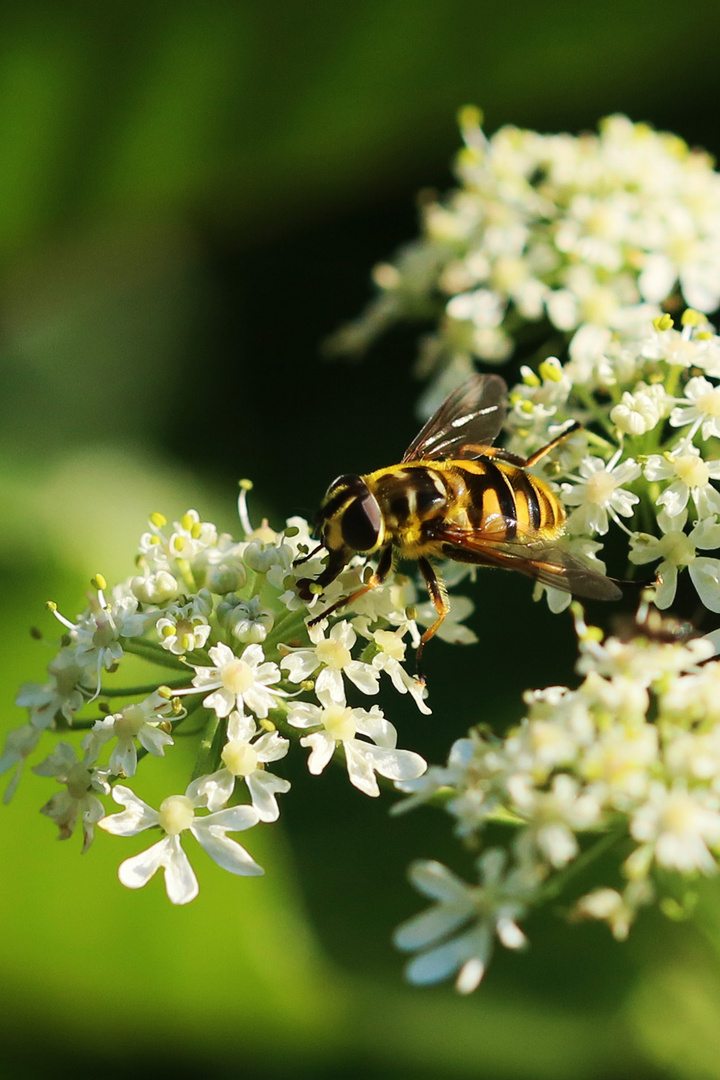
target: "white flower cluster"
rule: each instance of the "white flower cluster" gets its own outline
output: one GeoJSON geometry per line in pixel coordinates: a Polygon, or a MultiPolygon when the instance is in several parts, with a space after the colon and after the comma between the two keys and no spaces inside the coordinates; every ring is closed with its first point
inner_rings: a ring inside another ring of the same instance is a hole
{"type": "Polygon", "coordinates": [[[419,954],[409,964],[407,975],[415,983],[435,982],[456,973],[458,990],[475,990],[486,969],[496,936],[509,949],[526,944],[517,921],[564,890],[570,895],[573,876],[601,854],[616,856],[619,880],[575,898],[573,917],[604,920],[618,940],[626,937],[640,906],[684,894],[694,876],[716,874],[720,863],[720,660],[709,660],[716,650],[707,638],[684,638],[679,626],[645,605],[627,639],[606,638],[577,614],[582,682],[576,690],[558,686],[525,694],[526,716],[503,740],[478,729],[453,745],[446,768],[431,767],[422,778],[399,786],[411,796],[398,810],[437,800],[454,819],[456,834],[476,846],[488,823],[505,823],[511,833],[506,847],[489,847],[478,859],[480,885],[467,884],[437,862],[421,862],[411,867],[411,880],[435,905],[397,930],[396,945],[419,954]]]}
{"type": "MultiPolygon", "coordinates": [[[[563,430],[569,420],[578,421],[583,427],[558,446],[558,450],[542,462],[547,479],[559,484],[559,494],[569,510],[566,532],[568,546],[605,569],[598,557],[612,523],[627,535],[629,561],[639,566],[656,563],[656,606],[667,610],[675,600],[679,573],[685,570],[705,609],[720,613],[720,560],[707,553],[720,548],[720,494],[712,482],[720,478],[720,461],[717,439],[720,434],[720,340],[702,315],[689,308],[682,317],[682,329],[675,329],[669,314],[656,318],[644,338],[615,338],[589,362],[587,358],[571,360],[563,367],[555,357],[541,362],[537,373],[523,366],[523,381],[510,391],[509,449],[526,456],[563,430]]],[[[569,605],[570,595],[549,590],[550,607],[557,611],[569,605]]]]}
{"type": "Polygon", "coordinates": [[[571,342],[570,355],[577,358],[602,350],[613,332],[626,333],[660,314],[659,305],[680,293],[686,304],[708,314],[720,305],[720,179],[708,154],[690,149],[681,139],[616,114],[601,121],[598,135],[545,135],[507,125],[488,138],[481,129],[481,111],[466,106],[458,116],[465,145],[455,161],[459,185],[440,200],[425,201],[422,207],[422,237],[404,248],[393,263],[381,264],[373,272],[379,295],[359,320],[340,331],[329,345],[339,351],[360,350],[386,326],[400,319],[437,318],[438,330],[425,342],[420,372],[436,376],[427,404],[428,415],[447,390],[471,371],[475,361],[500,362],[511,356],[517,340],[536,337],[571,342]]]}
{"type": "MultiPolygon", "coordinates": [[[[506,450],[524,461],[557,438],[557,445],[533,465],[569,509],[561,544],[604,573],[605,538],[623,532],[632,573],[656,577],[628,638],[602,636],[576,611],[582,684],[528,693],[524,720],[503,739],[477,729],[453,745],[446,767],[429,769],[417,753],[397,748],[397,733],[378,705],[357,705],[386,683],[428,713],[425,685],[409,672],[407,650],[421,643],[417,623],[433,625],[437,612],[407,577],[393,573],[382,587],[365,590],[364,559],[352,559],[318,598],[308,586],[324,570],[302,518],[289,519],[282,533],[252,528],[241,493],[242,541],[222,533],[192,510],[172,525],[155,513],[141,539],[136,574],[110,592],[99,574],[87,609],[73,622],[48,605],[67,630],[44,684],[23,686],[16,702],[29,710],[29,722],[7,735],[0,771],[12,774],[5,800],[15,791],[24,763],[50,733],[83,732],[80,744],[62,740],[32,771],[62,785],[42,808],[66,838],[81,824],[85,851],[97,826],[120,837],[159,827],[163,838],[119,867],[121,883],[137,889],[162,868],[172,903],[193,900],[199,886],[183,846],[190,833],[221,867],[244,877],[263,873],[251,854],[227,834],[277,820],[289,782],[275,771],[295,743],[305,749],[311,775],[339,758],[357,790],[377,797],[381,776],[408,793],[403,808],[430,801],[444,804],[460,837],[476,845],[489,821],[513,830],[506,846],[489,846],[477,860],[478,882],[470,885],[435,861],[415,864],[411,879],[434,906],[397,930],[397,946],[415,953],[407,972],[413,982],[432,982],[454,974],[461,992],[473,991],[484,975],[496,939],[513,950],[527,943],[520,923],[529,912],[559,895],[601,853],[617,855],[618,879],[574,898],[574,916],[605,921],[620,940],[643,905],[681,896],[693,875],[716,873],[720,851],[720,660],[720,629],[701,638],[682,634],[659,614],[674,605],[678,589],[697,593],[700,614],[720,609],[720,339],[704,315],[720,304],[720,179],[707,155],[690,151],[682,141],[616,115],[601,123],[599,136],[545,136],[508,127],[487,139],[475,109],[460,114],[465,146],[457,161],[458,189],[423,207],[423,237],[374,273],[381,295],[359,322],[338,334],[338,348],[359,348],[391,321],[419,316],[439,320],[420,363],[434,380],[423,406],[427,413],[481,361],[502,362],[519,343],[536,358],[509,393],[506,450]],[[180,734],[198,739],[198,761],[184,793],[170,793],[155,811],[129,787],[145,754],[162,758],[180,734]],[[128,653],[164,668],[167,676],[138,686],[119,686],[115,674],[128,653]],[[109,815],[102,799],[111,795],[123,810],[109,815]],[[679,313],[684,302],[693,304],[676,323],[660,306],[679,313]]],[[[465,597],[456,597],[437,635],[458,643],[475,640],[462,621],[473,606],[465,597]]],[[[571,594],[537,584],[555,612],[568,606],[571,594]]],[[[471,568],[456,565],[443,578],[454,583],[471,568]]]]}
{"type": "MultiPolygon", "coordinates": [[[[16,701],[29,710],[29,722],[9,734],[0,762],[0,772],[14,772],[5,799],[14,792],[23,764],[49,732],[85,731],[79,747],[64,740],[32,770],[40,776],[53,777],[63,786],[42,808],[66,838],[81,820],[86,851],[92,841],[95,825],[114,835],[129,836],[156,826],[165,833],[161,840],[120,866],[119,879],[130,888],[141,887],[162,867],[169,897],[175,903],[189,902],[199,887],[180,838],[191,833],[220,866],[240,876],[263,873],[247,851],[226,834],[279,818],[278,795],[288,792],[291,784],[274,770],[295,742],[309,750],[308,771],[319,775],[334,756],[344,761],[351,784],[370,797],[379,795],[378,777],[405,782],[422,775],[427,765],[417,753],[397,748],[397,732],[376,703],[369,709],[348,703],[347,693],[376,696],[385,675],[396,691],[411,695],[421,711],[428,712],[426,687],[405,668],[407,647],[420,641],[414,610],[415,586],[399,575],[362,597],[330,625],[317,612],[360,587],[363,560],[357,559],[319,596],[306,605],[298,596],[296,579],[322,570],[320,557],[304,558],[313,545],[304,519],[292,518],[278,535],[265,524],[253,532],[242,492],[239,509],[246,537],[239,543],[191,510],[172,525],[155,513],[141,539],[136,575],[107,593],[104,578],[96,576],[90,607],[72,622],[48,604],[67,631],[44,685],[24,685],[16,701]],[[183,794],[170,794],[155,811],[122,782],[134,779],[141,756],[161,757],[185,731],[198,737],[200,749],[194,776],[183,794]],[[127,653],[163,667],[171,678],[139,686],[119,686],[114,676],[127,653]],[[110,795],[125,809],[108,816],[100,797],[110,795]],[[85,718],[93,701],[100,716],[85,718]]],[[[448,634],[463,637],[457,621],[449,620],[448,634]]]]}
{"type": "MultiPolygon", "coordinates": [[[[436,323],[420,354],[419,374],[433,379],[420,407],[427,414],[481,362],[500,363],[516,352],[533,360],[509,395],[506,449],[525,461],[555,438],[558,446],[534,465],[568,508],[562,543],[583,562],[605,573],[605,541],[612,536],[616,571],[619,533],[624,534],[630,575],[655,578],[652,603],[663,612],[676,604],[694,612],[705,631],[720,605],[720,342],[706,315],[720,306],[720,178],[707,154],[690,150],[681,140],[616,115],[601,122],[598,135],[546,136],[508,126],[487,139],[477,110],[468,107],[459,116],[465,144],[456,162],[458,186],[442,199],[424,201],[421,237],[375,271],[379,295],[361,319],[338,333],[332,344],[340,351],[360,349],[395,320],[422,318],[436,323]]],[[[661,894],[667,877],[715,873],[720,847],[720,718],[714,698],[720,686],[720,664],[706,661],[720,649],[720,630],[682,642],[647,615],[631,641],[605,640],[581,622],[580,689],[554,688],[528,696],[525,721],[503,741],[476,730],[453,746],[447,765],[406,786],[410,805],[430,799],[446,804],[460,836],[476,842],[487,821],[515,822],[514,840],[504,849],[489,848],[478,861],[479,882],[469,886],[439,863],[416,864],[411,880],[435,905],[397,931],[397,945],[417,954],[408,967],[410,980],[428,983],[456,973],[460,991],[473,990],[482,978],[496,938],[512,949],[526,943],[518,922],[533,908],[556,895],[578,868],[617,841],[633,850],[622,862],[622,886],[600,887],[577,901],[575,915],[606,920],[617,938],[625,937],[639,908],[661,894]]],[[[537,585],[555,612],[570,605],[571,594],[537,585]]]]}

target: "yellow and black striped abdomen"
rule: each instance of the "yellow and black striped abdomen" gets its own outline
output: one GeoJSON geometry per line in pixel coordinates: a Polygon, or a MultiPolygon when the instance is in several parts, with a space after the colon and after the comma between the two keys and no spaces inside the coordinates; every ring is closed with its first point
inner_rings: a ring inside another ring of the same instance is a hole
{"type": "Polygon", "coordinates": [[[481,458],[474,460],[457,460],[443,463],[453,480],[455,508],[449,508],[448,520],[457,519],[457,524],[499,541],[541,536],[549,540],[561,533],[566,517],[564,507],[545,482],[518,467],[505,462],[488,458],[481,458]]]}

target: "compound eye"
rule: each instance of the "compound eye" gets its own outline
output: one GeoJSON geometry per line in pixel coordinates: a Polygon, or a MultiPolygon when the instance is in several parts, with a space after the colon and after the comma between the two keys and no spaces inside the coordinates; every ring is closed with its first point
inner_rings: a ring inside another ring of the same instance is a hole
{"type": "Polygon", "coordinates": [[[358,497],[352,501],[342,513],[341,530],[344,543],[351,549],[358,552],[369,551],[376,547],[380,536],[382,524],[382,517],[379,505],[373,495],[368,492],[366,495],[358,497]]]}

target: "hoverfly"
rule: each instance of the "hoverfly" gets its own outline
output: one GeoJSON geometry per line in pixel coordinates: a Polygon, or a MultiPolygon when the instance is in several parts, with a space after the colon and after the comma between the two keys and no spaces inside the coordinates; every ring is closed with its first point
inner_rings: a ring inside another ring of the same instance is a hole
{"type": "Polygon", "coordinates": [[[297,581],[300,597],[311,600],[313,584],[323,588],[335,579],[355,554],[378,556],[376,569],[364,586],[324,611],[313,623],[385,581],[397,559],[416,560],[438,615],[436,621],[423,633],[417,656],[418,668],[424,646],[439,629],[450,607],[446,588],[433,563],[445,560],[516,570],[542,583],[589,599],[616,600],[623,595],[617,585],[561,543],[566,516],[565,508],[546,482],[526,472],[580,425],[576,423],[526,460],[493,445],[506,416],[507,383],[497,375],[474,375],[449,395],[407,448],[401,462],[362,476],[350,474],[338,477],[328,488],[316,520],[316,535],[329,553],[326,567],[313,582],[309,577],[297,581]]]}

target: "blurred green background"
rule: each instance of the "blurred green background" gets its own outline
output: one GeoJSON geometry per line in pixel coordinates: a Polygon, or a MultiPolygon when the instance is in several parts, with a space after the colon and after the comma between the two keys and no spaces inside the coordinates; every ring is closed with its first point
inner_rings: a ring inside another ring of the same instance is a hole
{"type": "MultiPolygon", "coordinates": [[[[416,233],[415,192],[450,186],[458,107],[470,101],[484,107],[488,132],[507,122],[548,131],[589,129],[607,112],[622,111],[719,152],[720,8],[714,3],[485,3],[480,0],[396,0],[168,3],[121,0],[103,5],[28,2],[4,8],[0,20],[0,583],[5,631],[0,657],[3,730],[24,721],[12,702],[21,680],[41,680],[51,652],[28,636],[32,623],[54,636],[42,603],[50,596],[70,615],[81,609],[89,575],[125,578],[149,511],[176,516],[189,506],[232,530],[237,478],[254,479],[253,513],[279,525],[290,513],[311,513],[331,477],[392,462],[414,432],[413,331],[399,328],[376,346],[362,366],[322,362],[319,343],[370,298],[369,267],[416,233]]],[[[115,866],[129,853],[118,838],[102,837],[83,859],[78,838],[57,845],[52,823],[37,813],[53,784],[28,775],[1,821],[0,1076],[25,1077],[90,1070],[108,1077],[170,1069],[175,1076],[328,1077],[648,1078],[720,1077],[719,892],[707,885],[696,924],[674,924],[650,913],[621,947],[601,927],[568,927],[548,915],[529,922],[531,949],[526,955],[498,955],[479,993],[461,1001],[450,988],[406,989],[389,938],[393,926],[423,906],[403,877],[411,857],[438,857],[463,872],[472,862],[449,837],[446,819],[431,810],[389,821],[386,807],[352,791],[342,774],[310,779],[298,753],[280,825],[247,842],[269,873],[260,881],[236,879],[197,858],[201,895],[188,909],[171,909],[159,879],[136,895],[118,885],[115,866]]],[[[518,717],[521,689],[571,680],[572,642],[568,623],[531,604],[528,583],[490,574],[475,587],[479,645],[466,650],[437,643],[427,653],[434,717],[388,702],[401,742],[438,760],[474,720],[504,725],[518,717]]],[[[143,778],[142,795],[164,797],[187,768],[181,748],[143,778]]]]}

